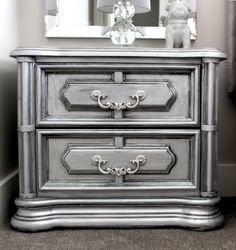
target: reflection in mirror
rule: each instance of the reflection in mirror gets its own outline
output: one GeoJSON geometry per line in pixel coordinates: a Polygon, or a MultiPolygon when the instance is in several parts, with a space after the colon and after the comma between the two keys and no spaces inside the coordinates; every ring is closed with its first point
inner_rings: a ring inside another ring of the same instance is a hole
{"type": "MultiPolygon", "coordinates": [[[[105,13],[101,12],[96,9],[97,4],[97,0],[46,0],[46,12],[45,16],[46,30],[46,37],[69,37],[100,38],[109,37],[109,27],[112,26],[115,20],[113,14],[105,13]]],[[[165,28],[167,20],[167,16],[166,7],[171,0],[151,0],[151,11],[143,14],[136,14],[133,19],[133,22],[137,29],[137,38],[152,39],[165,39],[165,28]]],[[[197,30],[196,28],[197,6],[197,0],[186,0],[190,6],[192,12],[188,22],[192,35],[192,39],[196,39],[197,30]]]]}

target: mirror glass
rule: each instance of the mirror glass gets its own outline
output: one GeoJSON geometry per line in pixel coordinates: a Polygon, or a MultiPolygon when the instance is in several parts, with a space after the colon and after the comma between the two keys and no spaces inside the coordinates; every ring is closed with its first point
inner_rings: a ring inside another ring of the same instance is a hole
{"type": "MultiPolygon", "coordinates": [[[[46,33],[46,37],[51,37],[74,38],[78,37],[89,38],[104,38],[109,37],[109,28],[114,22],[114,15],[101,12],[96,9],[97,4],[97,0],[45,0],[46,11],[45,15],[46,33]]],[[[165,37],[166,15],[167,17],[166,7],[170,0],[151,0],[151,11],[147,13],[137,14],[133,17],[133,23],[137,29],[137,38],[150,39],[164,39],[165,37]]],[[[186,0],[189,5],[190,5],[191,11],[190,17],[188,23],[191,29],[192,39],[196,39],[197,31],[196,27],[197,9],[197,0],[186,0]]]]}

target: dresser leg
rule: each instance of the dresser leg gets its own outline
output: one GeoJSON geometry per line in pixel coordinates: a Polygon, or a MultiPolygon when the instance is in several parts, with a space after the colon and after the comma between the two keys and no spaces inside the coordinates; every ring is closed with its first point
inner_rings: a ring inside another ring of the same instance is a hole
{"type": "Polygon", "coordinates": [[[34,74],[34,62],[33,58],[27,57],[19,57],[18,60],[18,132],[19,154],[19,164],[20,172],[19,170],[20,184],[20,197],[25,198],[31,198],[35,196],[36,189],[35,184],[35,125],[35,97],[34,74]]]}

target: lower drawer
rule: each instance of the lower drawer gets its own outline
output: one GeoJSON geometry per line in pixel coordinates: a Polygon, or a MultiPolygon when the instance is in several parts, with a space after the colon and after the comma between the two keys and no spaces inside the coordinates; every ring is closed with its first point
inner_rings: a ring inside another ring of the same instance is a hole
{"type": "Polygon", "coordinates": [[[199,194],[199,130],[71,130],[37,130],[37,151],[38,191],[41,196],[66,197],[110,197],[157,196],[190,195],[199,194]]]}

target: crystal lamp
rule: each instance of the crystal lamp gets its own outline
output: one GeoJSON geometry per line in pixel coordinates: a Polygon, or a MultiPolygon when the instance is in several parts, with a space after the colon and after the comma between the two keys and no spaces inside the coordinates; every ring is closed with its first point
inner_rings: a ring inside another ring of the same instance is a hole
{"type": "Polygon", "coordinates": [[[136,29],[132,22],[132,18],[135,13],[144,13],[150,11],[151,7],[150,0],[97,0],[97,10],[108,13],[114,13],[115,21],[113,25],[110,30],[110,37],[113,44],[120,45],[129,45],[133,44],[136,38],[136,29]]]}

